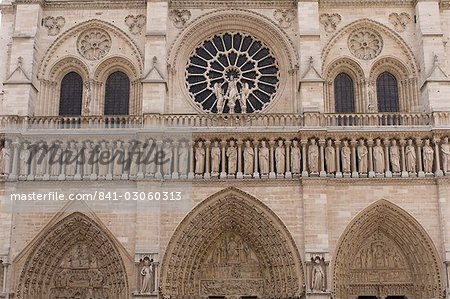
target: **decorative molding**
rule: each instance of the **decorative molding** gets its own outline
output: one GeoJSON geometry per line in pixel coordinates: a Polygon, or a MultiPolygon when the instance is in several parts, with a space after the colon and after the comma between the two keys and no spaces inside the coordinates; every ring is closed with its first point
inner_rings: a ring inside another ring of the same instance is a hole
{"type": "MultiPolygon", "coordinates": [[[[98,9],[102,10],[113,9],[141,9],[145,10],[147,1],[143,0],[118,0],[114,1],[93,1],[89,2],[89,9],[98,9]]],[[[44,5],[45,9],[86,9],[86,1],[80,0],[79,1],[75,0],[76,1],[45,1],[44,5]]]]}
{"type": "Polygon", "coordinates": [[[293,9],[276,9],[273,14],[275,19],[276,20],[277,20],[280,26],[280,27],[285,28],[285,29],[290,27],[295,19],[296,15],[296,11],[293,9]]]}
{"type": "Polygon", "coordinates": [[[191,14],[189,10],[184,9],[180,10],[174,9],[170,11],[169,16],[173,23],[176,28],[180,29],[184,28],[186,24],[191,17],[191,14]]]}
{"type": "Polygon", "coordinates": [[[48,16],[43,19],[43,24],[47,29],[48,35],[51,36],[55,36],[59,34],[62,28],[65,24],[65,18],[61,16],[56,17],[50,16],[48,16]]]}
{"type": "Polygon", "coordinates": [[[134,15],[128,15],[125,19],[125,23],[129,28],[130,32],[135,35],[140,34],[146,23],[146,18],[144,15],[140,14],[141,15],[132,16],[134,15]]]}
{"type": "Polygon", "coordinates": [[[408,13],[404,12],[403,12],[399,14],[397,13],[391,13],[389,16],[389,20],[390,22],[394,27],[397,32],[403,32],[406,30],[407,24],[409,24],[411,21],[411,17],[408,13]]]}
{"type": "Polygon", "coordinates": [[[356,57],[363,60],[371,60],[377,57],[381,52],[383,48],[383,40],[381,36],[378,32],[371,28],[367,27],[363,28],[360,28],[351,33],[348,38],[348,47],[351,53],[356,57]]]}
{"type": "Polygon", "coordinates": [[[170,0],[170,7],[175,8],[202,8],[200,9],[209,8],[216,8],[220,7],[223,8],[232,7],[267,8],[287,9],[296,7],[296,1],[288,0],[277,0],[279,1],[271,0],[236,0],[232,1],[224,0],[170,0]]]}
{"type": "Polygon", "coordinates": [[[323,25],[326,32],[331,33],[335,31],[338,25],[341,21],[341,15],[336,13],[331,14],[325,13],[320,15],[320,23],[323,25]]]}
{"type": "Polygon", "coordinates": [[[89,60],[98,60],[102,58],[107,55],[111,48],[111,38],[109,34],[105,31],[101,29],[89,29],[80,34],[77,43],[77,49],[81,56],[89,60]]]}
{"type": "Polygon", "coordinates": [[[335,8],[340,6],[345,7],[350,6],[365,7],[369,6],[380,7],[396,7],[400,6],[405,7],[413,7],[418,0],[319,0],[319,5],[322,7],[331,7],[335,8]]]}

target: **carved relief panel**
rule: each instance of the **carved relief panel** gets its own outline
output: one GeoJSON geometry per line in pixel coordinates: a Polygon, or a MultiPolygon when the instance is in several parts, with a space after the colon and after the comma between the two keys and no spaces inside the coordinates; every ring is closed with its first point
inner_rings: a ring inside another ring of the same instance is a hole
{"type": "Polygon", "coordinates": [[[206,296],[211,295],[262,295],[264,287],[263,275],[260,263],[250,244],[239,235],[235,233],[232,232],[223,234],[218,239],[211,247],[201,268],[200,275],[200,288],[201,294],[206,296]]]}

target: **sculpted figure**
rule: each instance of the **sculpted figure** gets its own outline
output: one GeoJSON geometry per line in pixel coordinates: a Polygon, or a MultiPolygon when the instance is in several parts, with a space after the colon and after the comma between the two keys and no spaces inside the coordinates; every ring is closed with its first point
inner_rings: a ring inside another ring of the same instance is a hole
{"type": "Polygon", "coordinates": [[[391,144],[390,151],[390,158],[391,162],[392,172],[397,173],[401,171],[400,164],[400,149],[395,139],[393,139],[391,144]]]}
{"type": "Polygon", "coordinates": [[[225,97],[228,101],[228,103],[227,103],[230,110],[229,113],[234,113],[235,106],[237,101],[239,97],[239,92],[237,86],[237,82],[233,75],[231,75],[229,80],[228,82],[228,86],[227,91],[225,97]]]}
{"type": "Polygon", "coordinates": [[[122,175],[122,171],[124,156],[124,152],[122,147],[122,143],[121,141],[117,141],[116,144],[116,148],[114,149],[114,153],[115,157],[113,163],[113,175],[116,176],[120,176],[122,175]]]}
{"type": "Polygon", "coordinates": [[[297,140],[293,140],[291,150],[290,156],[291,160],[291,172],[295,174],[299,174],[300,172],[301,152],[300,148],[298,146],[298,142],[297,140]]]}
{"type": "Polygon", "coordinates": [[[36,175],[39,176],[43,176],[46,172],[47,160],[47,156],[45,150],[44,152],[44,147],[46,147],[46,143],[41,143],[37,144],[39,148],[34,158],[36,163],[36,175]]]}
{"type": "Polygon", "coordinates": [[[241,113],[246,113],[247,103],[247,102],[250,92],[249,84],[248,83],[244,83],[241,92],[240,99],[241,113]]]}
{"type": "Polygon", "coordinates": [[[378,173],[383,173],[385,170],[385,158],[383,148],[381,145],[381,141],[380,139],[376,139],[376,143],[373,149],[374,169],[375,172],[378,173]]]}
{"type": "Polygon", "coordinates": [[[319,150],[315,139],[311,139],[310,144],[308,148],[308,161],[309,171],[312,173],[316,173],[318,172],[319,154],[319,150]]]}
{"type": "Polygon", "coordinates": [[[171,174],[171,167],[173,158],[173,154],[171,144],[170,142],[166,142],[164,145],[163,152],[164,155],[163,160],[164,161],[162,166],[163,170],[163,174],[166,175],[171,174]]]}
{"type": "Polygon", "coordinates": [[[216,97],[217,101],[216,106],[217,104],[217,109],[218,113],[223,113],[224,105],[224,98],[223,91],[220,85],[216,82],[213,87],[213,91],[216,97]]]}
{"type": "Polygon", "coordinates": [[[153,269],[152,260],[151,260],[147,257],[145,257],[143,261],[144,266],[143,264],[140,274],[141,274],[141,286],[140,293],[143,294],[148,294],[152,292],[153,290],[152,284],[153,282],[153,269]]]}
{"type": "Polygon", "coordinates": [[[311,277],[312,279],[311,289],[314,291],[323,291],[324,287],[325,280],[325,276],[321,261],[319,257],[316,257],[313,264],[311,277]]]}
{"type": "Polygon", "coordinates": [[[412,139],[408,139],[406,148],[405,149],[406,164],[406,168],[407,172],[415,173],[416,171],[416,153],[414,145],[413,147],[413,143],[412,139]]]}
{"type": "Polygon", "coordinates": [[[367,173],[368,171],[368,150],[366,146],[364,145],[364,141],[365,140],[361,139],[359,140],[359,144],[357,148],[358,166],[358,171],[361,173],[367,173]]]}
{"type": "Polygon", "coordinates": [[[187,146],[186,147],[186,142],[182,141],[180,144],[180,147],[178,153],[178,158],[179,174],[184,175],[187,173],[188,158],[189,154],[189,150],[187,146]]]}
{"type": "Polygon", "coordinates": [[[7,143],[7,141],[5,141],[4,146],[1,148],[0,153],[0,174],[9,174],[10,166],[9,168],[10,162],[10,149],[7,143]]]}
{"type": "Polygon", "coordinates": [[[350,173],[351,171],[351,150],[348,146],[348,141],[344,141],[343,144],[343,146],[341,150],[342,170],[342,172],[346,173],[350,173]]]}
{"type": "Polygon", "coordinates": [[[99,154],[98,165],[98,175],[101,177],[105,177],[108,173],[108,171],[109,163],[107,163],[107,159],[100,158],[103,157],[109,157],[109,151],[107,147],[106,146],[106,142],[102,140],[99,154]]]}
{"type": "Polygon", "coordinates": [[[23,148],[20,152],[19,158],[20,160],[20,175],[24,175],[24,176],[28,175],[28,171],[29,161],[28,161],[30,157],[30,151],[27,144],[25,144],[24,143],[23,148]]]}
{"type": "Polygon", "coordinates": [[[254,150],[251,146],[251,143],[248,139],[245,143],[244,154],[243,152],[244,162],[244,174],[246,175],[250,175],[253,173],[254,155],[254,150]]]}
{"type": "Polygon", "coordinates": [[[285,148],[283,145],[283,140],[278,140],[278,145],[275,150],[275,157],[276,173],[279,174],[284,174],[285,170],[285,158],[286,154],[285,152],[285,148]]]}
{"type": "Polygon", "coordinates": [[[205,149],[203,145],[203,141],[199,140],[201,141],[198,141],[197,146],[195,150],[195,163],[196,161],[195,168],[195,174],[202,174],[204,173],[205,153],[205,149]]]}
{"type": "Polygon", "coordinates": [[[87,141],[83,143],[85,144],[84,151],[83,170],[83,175],[85,176],[89,176],[92,172],[92,165],[90,157],[92,153],[91,141],[87,141]]]}
{"type": "Polygon", "coordinates": [[[432,173],[433,171],[434,151],[430,145],[430,140],[428,139],[425,140],[425,144],[423,147],[423,161],[424,171],[427,173],[432,173]]]}
{"type": "Polygon", "coordinates": [[[236,173],[237,157],[237,149],[236,149],[234,140],[230,140],[229,145],[226,152],[226,156],[228,157],[228,174],[234,174],[236,173]]]}
{"type": "Polygon", "coordinates": [[[335,150],[333,146],[332,145],[332,141],[330,138],[327,142],[327,145],[325,149],[325,157],[326,167],[327,173],[332,173],[336,172],[336,163],[335,150]]]}
{"type": "Polygon", "coordinates": [[[269,159],[270,153],[269,155],[269,150],[267,147],[266,141],[264,140],[261,141],[261,146],[259,152],[259,161],[260,173],[263,175],[265,175],[269,173],[269,159]]]}
{"type": "Polygon", "coordinates": [[[218,174],[220,169],[219,167],[220,165],[221,154],[221,150],[219,146],[219,142],[217,140],[213,142],[213,145],[211,149],[211,172],[214,174],[218,174]]]}
{"type": "Polygon", "coordinates": [[[443,139],[443,143],[441,145],[441,149],[443,165],[443,171],[446,172],[450,172],[450,147],[448,137],[446,137],[443,139]]]}

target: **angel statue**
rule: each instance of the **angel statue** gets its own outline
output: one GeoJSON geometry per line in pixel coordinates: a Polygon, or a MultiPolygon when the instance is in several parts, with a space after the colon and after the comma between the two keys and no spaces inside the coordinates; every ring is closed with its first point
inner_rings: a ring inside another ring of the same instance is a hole
{"type": "Polygon", "coordinates": [[[213,87],[213,91],[216,97],[217,101],[217,112],[219,113],[223,113],[224,105],[224,98],[223,91],[220,85],[216,82],[213,87]]]}
{"type": "Polygon", "coordinates": [[[247,102],[250,92],[249,84],[248,83],[244,83],[241,92],[240,97],[241,113],[246,113],[247,103],[247,102]]]}
{"type": "Polygon", "coordinates": [[[153,266],[153,260],[150,260],[148,256],[143,259],[143,265],[140,273],[142,277],[141,280],[141,285],[140,294],[148,294],[152,292],[153,292],[153,271],[154,273],[153,266]]]}

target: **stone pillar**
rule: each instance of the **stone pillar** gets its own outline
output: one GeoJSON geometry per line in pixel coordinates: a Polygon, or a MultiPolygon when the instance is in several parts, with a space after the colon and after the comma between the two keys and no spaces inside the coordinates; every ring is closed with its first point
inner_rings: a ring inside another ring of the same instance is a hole
{"type": "Polygon", "coordinates": [[[358,172],[356,158],[357,160],[356,148],[357,144],[357,140],[353,138],[350,142],[351,150],[351,161],[352,177],[357,178],[359,177],[359,173],[358,172]]]}
{"type": "Polygon", "coordinates": [[[195,142],[191,141],[189,141],[190,154],[189,155],[189,168],[188,179],[192,179],[195,177],[194,168],[194,152],[195,142]]]}
{"type": "Polygon", "coordinates": [[[319,152],[320,170],[320,177],[326,177],[325,164],[324,148],[325,144],[325,139],[321,139],[323,138],[319,139],[319,152]]]}
{"type": "Polygon", "coordinates": [[[368,150],[368,155],[369,159],[368,160],[368,164],[369,178],[371,178],[375,177],[375,173],[373,169],[373,139],[369,139],[367,140],[368,150]]]}
{"type": "Polygon", "coordinates": [[[220,178],[224,179],[227,178],[227,174],[226,161],[227,157],[226,156],[226,151],[227,141],[221,141],[221,148],[222,152],[221,157],[222,161],[221,162],[221,166],[222,170],[220,174],[220,178]]]}
{"type": "Polygon", "coordinates": [[[178,165],[178,150],[179,142],[177,141],[175,141],[172,143],[173,147],[173,161],[174,159],[173,168],[172,177],[173,179],[177,179],[179,178],[178,165]]]}
{"type": "Polygon", "coordinates": [[[285,143],[285,166],[286,173],[285,171],[285,178],[292,178],[292,175],[290,165],[291,167],[290,151],[291,141],[289,140],[287,140],[283,143],[285,143]]]}
{"type": "Polygon", "coordinates": [[[406,170],[406,165],[405,150],[406,140],[402,138],[401,138],[399,142],[400,143],[401,151],[401,171],[402,169],[401,177],[409,177],[409,175],[407,171],[406,170]]]}
{"type": "Polygon", "coordinates": [[[336,178],[342,178],[343,176],[342,171],[341,173],[340,162],[340,155],[341,155],[340,151],[340,147],[341,141],[339,140],[335,140],[334,142],[335,146],[335,150],[336,168],[336,178]]]}
{"type": "Polygon", "coordinates": [[[274,140],[270,140],[269,143],[270,148],[270,152],[269,155],[270,155],[269,159],[270,169],[269,178],[276,178],[274,163],[274,148],[275,142],[274,140]]]}
{"type": "Polygon", "coordinates": [[[306,146],[308,142],[308,140],[306,139],[301,139],[302,153],[302,176],[304,177],[308,177],[308,173],[307,164],[306,146]]]}
{"type": "Polygon", "coordinates": [[[243,142],[240,138],[238,141],[237,139],[237,159],[238,161],[236,178],[238,179],[242,179],[243,178],[242,165],[242,146],[243,142]]]}
{"type": "Polygon", "coordinates": [[[416,142],[417,148],[416,147],[417,152],[416,155],[417,161],[417,165],[418,177],[425,177],[425,174],[423,170],[422,148],[423,140],[420,138],[416,138],[416,142]]]}
{"type": "Polygon", "coordinates": [[[204,177],[205,179],[209,179],[211,178],[210,161],[211,159],[210,154],[210,150],[211,142],[212,141],[208,140],[206,141],[205,142],[205,172],[204,177]]]}
{"type": "Polygon", "coordinates": [[[258,158],[259,153],[258,152],[258,145],[259,143],[256,139],[254,142],[253,140],[254,152],[254,170],[253,177],[256,178],[260,178],[260,175],[258,171],[259,170],[258,165],[259,165],[258,158]]]}
{"type": "Polygon", "coordinates": [[[390,169],[390,157],[389,150],[390,142],[389,138],[385,138],[383,141],[385,153],[385,177],[392,177],[392,173],[390,169]]]}
{"type": "Polygon", "coordinates": [[[441,171],[440,152],[439,146],[440,140],[439,138],[435,138],[434,137],[433,142],[435,146],[434,152],[435,156],[435,175],[438,176],[443,176],[444,174],[442,170],[441,171]]]}

